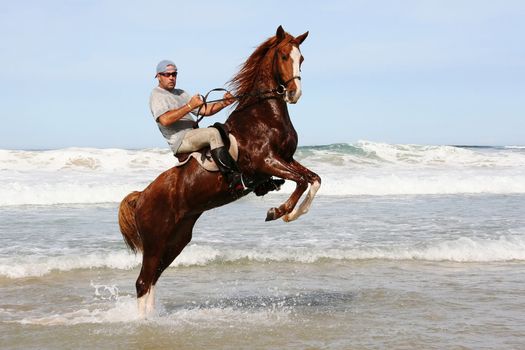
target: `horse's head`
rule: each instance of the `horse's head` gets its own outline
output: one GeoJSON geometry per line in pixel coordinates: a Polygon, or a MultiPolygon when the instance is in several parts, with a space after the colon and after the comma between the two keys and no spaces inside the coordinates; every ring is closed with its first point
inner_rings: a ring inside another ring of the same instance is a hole
{"type": "Polygon", "coordinates": [[[281,25],[279,26],[276,33],[276,37],[277,43],[275,51],[275,57],[274,66],[277,82],[281,86],[284,88],[284,98],[286,102],[294,104],[298,101],[302,94],[301,87],[301,83],[300,68],[303,61],[303,57],[299,48],[300,44],[305,40],[308,35],[308,31],[297,37],[295,37],[285,32],[281,25]]]}
{"type": "Polygon", "coordinates": [[[296,103],[299,99],[301,95],[301,85],[300,68],[303,58],[299,49],[300,44],[307,38],[308,32],[296,37],[285,32],[281,25],[275,35],[264,42],[254,51],[242,66],[238,74],[229,80],[234,92],[239,96],[245,96],[246,101],[254,97],[258,99],[265,94],[277,92],[282,94],[285,101],[289,103],[296,103]]]}

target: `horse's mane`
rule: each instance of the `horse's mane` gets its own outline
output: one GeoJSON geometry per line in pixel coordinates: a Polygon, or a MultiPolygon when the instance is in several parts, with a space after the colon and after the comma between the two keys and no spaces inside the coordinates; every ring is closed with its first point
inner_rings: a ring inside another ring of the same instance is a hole
{"type": "Polygon", "coordinates": [[[254,85],[263,61],[268,52],[277,46],[277,37],[275,36],[268,39],[259,46],[255,50],[241,67],[239,71],[228,83],[228,84],[235,95],[240,96],[248,94],[254,90],[254,85]]]}

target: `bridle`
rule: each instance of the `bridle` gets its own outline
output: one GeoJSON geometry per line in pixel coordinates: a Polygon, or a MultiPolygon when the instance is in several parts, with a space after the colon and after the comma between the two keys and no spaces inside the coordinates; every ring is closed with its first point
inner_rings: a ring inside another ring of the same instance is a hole
{"type": "MultiPolygon", "coordinates": [[[[279,93],[279,92],[277,93],[282,95],[287,91],[287,87],[290,82],[296,79],[300,81],[301,80],[301,76],[293,76],[293,77],[279,85],[277,89],[283,92],[279,93]]],[[[280,78],[279,79],[280,81],[280,78]]]]}
{"type": "MultiPolygon", "coordinates": [[[[296,79],[301,81],[301,76],[294,76],[287,80],[288,81],[283,82],[281,77],[278,73],[277,69],[275,69],[275,63],[277,59],[278,50],[276,48],[273,59],[272,68],[274,72],[274,78],[276,82],[281,82],[277,87],[272,89],[253,92],[249,92],[244,94],[234,96],[235,99],[239,100],[243,98],[248,96],[261,98],[269,94],[275,94],[278,96],[283,96],[287,90],[288,84],[296,79]]],[[[208,101],[208,97],[210,93],[219,91],[230,92],[223,88],[214,88],[206,93],[206,95],[200,95],[200,96],[204,103],[199,108],[197,112],[197,116],[199,114],[202,108],[206,108],[207,104],[210,103],[221,102],[227,100],[226,98],[212,100],[208,101]]],[[[203,114],[196,119],[194,127],[198,127],[198,123],[204,118],[203,114]]]]}
{"type": "Polygon", "coordinates": [[[284,82],[282,81],[282,77],[278,73],[278,69],[276,69],[276,65],[278,54],[278,50],[276,45],[272,64],[272,68],[274,72],[274,77],[275,81],[280,82],[281,82],[276,89],[279,91],[278,94],[283,95],[287,90],[288,84],[296,79],[301,80],[301,76],[292,76],[291,78],[284,82]]]}

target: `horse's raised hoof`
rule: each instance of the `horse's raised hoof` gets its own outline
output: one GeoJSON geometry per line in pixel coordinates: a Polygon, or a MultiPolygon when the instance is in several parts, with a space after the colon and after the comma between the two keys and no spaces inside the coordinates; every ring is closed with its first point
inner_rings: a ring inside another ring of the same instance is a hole
{"type": "Polygon", "coordinates": [[[267,221],[271,221],[277,219],[278,217],[276,212],[277,210],[276,208],[272,208],[268,210],[266,219],[264,220],[267,221]]]}

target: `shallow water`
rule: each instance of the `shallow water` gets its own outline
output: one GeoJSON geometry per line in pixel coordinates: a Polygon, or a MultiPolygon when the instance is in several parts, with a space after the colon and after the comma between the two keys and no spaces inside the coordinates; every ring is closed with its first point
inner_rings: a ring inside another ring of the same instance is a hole
{"type": "Polygon", "coordinates": [[[310,212],[293,223],[265,222],[266,210],[283,202],[294,187],[288,182],[280,193],[261,198],[251,197],[204,214],[197,223],[191,243],[160,278],[157,288],[157,313],[147,320],[138,320],[134,286],[142,258],[127,251],[117,225],[118,202],[130,191],[141,189],[174,161],[168,150],[136,150],[75,148],[43,151],[0,150],[0,349],[138,348],[219,349],[522,349],[525,340],[525,148],[521,147],[472,147],[392,145],[363,141],[358,143],[300,147],[296,159],[320,174],[324,182],[310,212]]]}
{"type": "Polygon", "coordinates": [[[273,194],[262,199],[251,197],[203,215],[195,227],[193,241],[161,278],[157,287],[157,313],[148,320],[138,320],[133,285],[140,267],[140,257],[127,252],[116,223],[117,204],[22,206],[3,207],[0,213],[0,228],[4,244],[0,250],[0,348],[15,349],[119,348],[238,349],[296,348],[301,349],[445,349],[520,349],[525,342],[525,240],[524,195],[484,195],[318,196],[310,213],[295,222],[264,222],[266,210],[284,200],[286,196],[273,194]]]}

